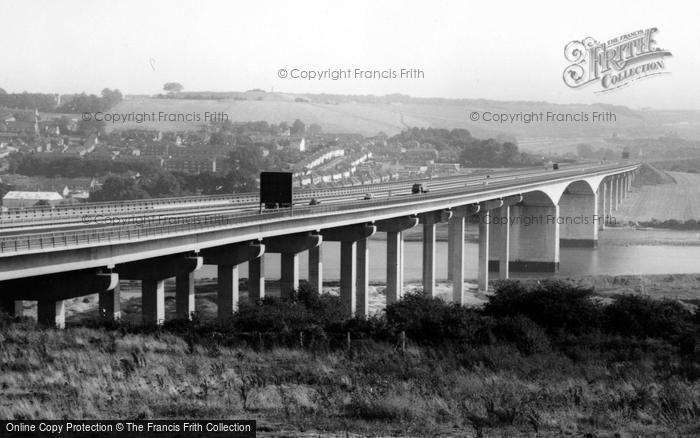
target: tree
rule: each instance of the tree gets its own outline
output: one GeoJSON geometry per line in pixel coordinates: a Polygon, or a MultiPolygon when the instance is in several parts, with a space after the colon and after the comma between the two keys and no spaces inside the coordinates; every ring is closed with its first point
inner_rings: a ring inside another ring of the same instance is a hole
{"type": "Polygon", "coordinates": [[[163,89],[165,91],[169,93],[176,93],[181,92],[184,88],[182,84],[175,82],[169,82],[164,84],[163,89]]]}
{"type": "Polygon", "coordinates": [[[231,153],[229,158],[231,171],[227,176],[232,183],[232,188],[234,192],[243,192],[254,191],[257,186],[256,182],[259,172],[267,167],[265,158],[262,153],[262,148],[257,145],[252,144],[238,147],[231,153]]]}
{"type": "Polygon", "coordinates": [[[0,94],[7,94],[6,91],[2,88],[0,88],[0,94]]]}
{"type": "Polygon", "coordinates": [[[143,189],[152,197],[160,197],[177,196],[182,194],[180,185],[176,177],[172,173],[164,171],[160,171],[150,177],[143,185],[143,189]]]}
{"type": "Polygon", "coordinates": [[[139,199],[143,199],[149,197],[147,192],[140,188],[134,179],[128,177],[115,175],[106,179],[101,189],[90,194],[90,202],[98,202],[124,200],[139,199]]]}
{"type": "Polygon", "coordinates": [[[122,94],[118,89],[112,90],[107,88],[103,89],[101,94],[102,98],[102,106],[104,110],[108,109],[112,107],[118,103],[123,100],[122,94]]]}
{"type": "Polygon", "coordinates": [[[502,158],[503,164],[512,164],[517,161],[518,153],[518,147],[514,143],[508,142],[504,142],[502,149],[502,158]]]}
{"type": "Polygon", "coordinates": [[[291,132],[291,134],[298,135],[302,135],[306,132],[305,131],[306,128],[304,123],[298,119],[296,119],[292,125],[291,132]]]}

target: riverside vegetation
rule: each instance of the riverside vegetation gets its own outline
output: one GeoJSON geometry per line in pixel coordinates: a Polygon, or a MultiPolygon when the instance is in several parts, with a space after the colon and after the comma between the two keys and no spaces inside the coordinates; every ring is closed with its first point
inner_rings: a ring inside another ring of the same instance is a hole
{"type": "Polygon", "coordinates": [[[699,359],[700,314],[679,302],[632,295],[601,299],[593,289],[557,281],[528,284],[509,281],[499,283],[483,309],[468,308],[419,294],[410,294],[375,317],[344,319],[339,297],[318,293],[305,286],[288,299],[266,299],[256,305],[243,305],[229,322],[172,320],[160,328],[98,320],[65,330],[41,329],[29,320],[0,316],[0,419],[158,419],[162,418],[257,419],[260,432],[270,436],[515,436],[640,436],[700,435],[700,368],[699,359]]]}

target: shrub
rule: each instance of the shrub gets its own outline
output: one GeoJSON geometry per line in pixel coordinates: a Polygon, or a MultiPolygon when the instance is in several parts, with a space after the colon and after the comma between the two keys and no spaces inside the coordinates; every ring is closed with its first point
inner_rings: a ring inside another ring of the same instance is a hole
{"type": "Polygon", "coordinates": [[[666,299],[660,300],[638,295],[621,295],[615,297],[614,302],[605,307],[604,314],[604,327],[607,332],[628,337],[674,339],[685,333],[693,331],[692,319],[693,315],[678,302],[666,299]]]}
{"type": "Polygon", "coordinates": [[[480,331],[487,323],[478,311],[464,307],[456,303],[446,303],[442,299],[431,297],[422,293],[422,292],[407,294],[399,301],[386,307],[387,323],[398,331],[404,330],[409,338],[413,340],[435,343],[448,339],[455,339],[463,341],[474,342],[480,331]]]}
{"type": "Polygon", "coordinates": [[[550,341],[544,329],[528,318],[520,315],[512,317],[507,317],[497,320],[492,330],[497,340],[503,342],[509,343],[515,346],[522,353],[527,355],[537,353],[546,352],[550,350],[550,341]]]}
{"type": "Polygon", "coordinates": [[[484,308],[485,313],[496,318],[519,315],[525,316],[544,328],[551,335],[563,333],[581,334],[595,331],[600,328],[602,314],[600,306],[592,301],[593,289],[585,288],[561,281],[553,280],[539,282],[533,286],[529,287],[518,281],[504,281],[497,283],[494,294],[489,297],[489,301],[484,308]]]}
{"type": "Polygon", "coordinates": [[[324,329],[332,325],[341,323],[345,320],[345,316],[340,298],[324,294],[320,294],[311,287],[306,285],[299,288],[292,297],[280,298],[265,297],[260,303],[253,304],[243,303],[233,317],[233,326],[236,330],[244,332],[281,332],[286,333],[302,331],[318,331],[319,328],[324,329]]]}

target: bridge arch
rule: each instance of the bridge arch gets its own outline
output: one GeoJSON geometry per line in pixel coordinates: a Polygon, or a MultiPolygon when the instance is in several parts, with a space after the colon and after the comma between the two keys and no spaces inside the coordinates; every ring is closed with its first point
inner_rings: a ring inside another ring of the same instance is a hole
{"type": "Polygon", "coordinates": [[[510,208],[510,222],[509,226],[510,234],[510,269],[515,272],[554,272],[558,270],[559,262],[559,225],[556,219],[559,215],[559,206],[557,202],[560,195],[558,188],[548,189],[523,192],[523,200],[510,208]]]}
{"type": "Polygon", "coordinates": [[[561,246],[582,247],[597,247],[598,231],[602,218],[599,212],[598,191],[602,178],[589,178],[570,182],[561,194],[559,201],[560,240],[561,246]]]}

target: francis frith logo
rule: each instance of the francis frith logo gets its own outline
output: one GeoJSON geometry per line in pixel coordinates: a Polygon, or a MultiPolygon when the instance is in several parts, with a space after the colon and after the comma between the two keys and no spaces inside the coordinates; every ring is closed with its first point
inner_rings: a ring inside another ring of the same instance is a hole
{"type": "Polygon", "coordinates": [[[565,56],[567,61],[572,63],[564,70],[563,79],[566,85],[571,88],[579,88],[593,84],[598,83],[601,89],[596,92],[607,92],[626,86],[639,79],[666,73],[665,58],[673,56],[670,51],[658,47],[655,37],[658,28],[649,28],[628,33],[601,43],[590,36],[582,40],[572,41],[565,46],[565,56]]]}

